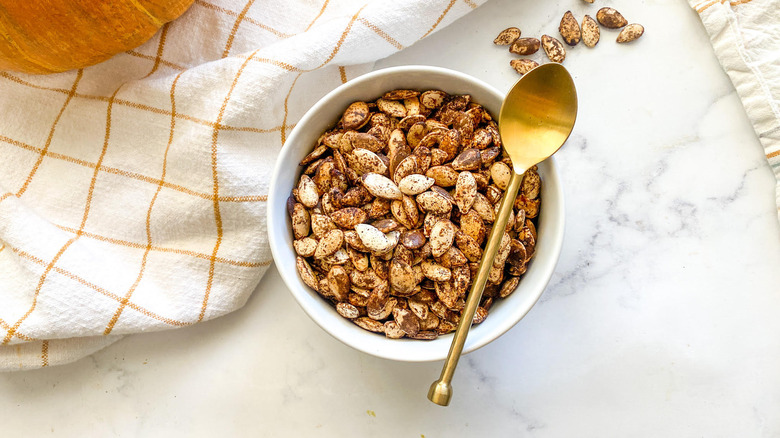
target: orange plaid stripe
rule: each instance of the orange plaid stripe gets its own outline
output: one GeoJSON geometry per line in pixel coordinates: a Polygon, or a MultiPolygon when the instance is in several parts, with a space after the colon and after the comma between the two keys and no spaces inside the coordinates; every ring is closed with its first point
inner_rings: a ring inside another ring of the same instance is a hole
{"type": "MultiPolygon", "coordinates": [[[[213,204],[217,234],[216,242],[211,255],[207,282],[202,304],[202,308],[198,318],[198,323],[204,318],[213,282],[215,263],[216,257],[222,242],[223,230],[221,212],[219,204],[219,189],[218,162],[217,158],[219,129],[215,128],[212,133],[211,154],[211,159],[214,197],[213,198],[213,204]]],[[[225,111],[234,91],[240,77],[250,60],[259,50],[258,48],[247,60],[245,60],[239,68],[231,84],[229,91],[222,104],[215,125],[219,126],[224,116],[225,111]]]]}
{"type": "MultiPolygon", "coordinates": [[[[163,181],[159,179],[109,166],[101,165],[83,160],[67,155],[59,153],[45,152],[45,156],[79,165],[85,167],[94,169],[97,167],[101,171],[156,185],[162,183],[163,187],[193,196],[208,200],[212,200],[212,194],[196,191],[180,185],[163,181]]],[[[247,195],[245,196],[220,196],[219,202],[263,202],[267,201],[267,195],[247,195]]],[[[43,149],[14,140],[4,136],[0,135],[0,141],[17,147],[35,152],[42,152],[43,149]]]]}
{"type": "MultiPolygon", "coordinates": [[[[85,231],[81,231],[81,236],[104,242],[136,249],[143,249],[148,245],[144,243],[133,242],[109,237],[85,231]]],[[[189,250],[185,250],[174,248],[163,247],[152,245],[150,249],[152,251],[166,253],[172,253],[207,260],[211,259],[210,255],[189,250]]],[[[240,267],[253,268],[269,266],[273,261],[253,262],[234,260],[222,257],[216,257],[215,260],[218,263],[240,267]]],[[[78,229],[55,224],[59,228],[64,231],[75,234],[78,233],[78,229]]]]}
{"type": "MultiPolygon", "coordinates": [[[[239,15],[238,13],[226,9],[203,0],[195,0],[194,4],[231,16],[235,17],[239,15]]],[[[282,38],[287,38],[293,35],[281,32],[271,27],[257,21],[249,17],[245,17],[244,20],[245,21],[261,28],[282,38]]]]}
{"type": "Polygon", "coordinates": [[[240,59],[244,59],[248,58],[255,62],[270,64],[281,68],[291,72],[307,72],[315,69],[308,70],[304,70],[290,64],[281,61],[264,58],[250,57],[246,55],[236,55],[236,57],[240,59]]]}
{"type": "MultiPolygon", "coordinates": [[[[152,246],[151,227],[151,216],[154,205],[163,185],[166,175],[168,155],[173,139],[176,118],[175,117],[176,112],[174,95],[176,84],[184,72],[177,74],[172,84],[170,93],[171,99],[171,124],[168,142],[164,153],[162,173],[159,183],[148,208],[146,218],[146,224],[147,244],[142,258],[141,267],[135,281],[122,299],[118,307],[113,316],[104,330],[104,335],[110,334],[122,313],[142,279],[144,273],[146,269],[147,260],[152,246]]],[[[169,23],[164,26],[159,43],[157,54],[157,60],[147,77],[154,73],[159,65],[159,59],[161,58],[165,43],[165,33],[166,35],[169,23]]]]}
{"type": "Polygon", "coordinates": [[[344,66],[339,66],[339,71],[342,84],[347,82],[347,78],[345,68],[344,66]]]}
{"type": "Polygon", "coordinates": [[[701,3],[695,7],[695,10],[699,13],[700,13],[707,9],[718,2],[718,0],[709,0],[711,1],[706,1],[701,3]]]}
{"type": "Polygon", "coordinates": [[[45,339],[42,343],[41,351],[42,367],[46,367],[49,365],[48,362],[48,355],[49,341],[45,339]]]}
{"type": "MultiPolygon", "coordinates": [[[[163,115],[170,116],[170,111],[123,99],[114,99],[114,104],[163,115]]],[[[4,78],[28,87],[56,92],[64,94],[69,94],[69,90],[60,88],[42,86],[35,84],[29,82],[5,72],[0,72],[0,77],[4,78]]],[[[225,125],[220,125],[219,129],[245,132],[264,133],[271,133],[281,130],[281,126],[271,128],[237,127],[225,125]]],[[[215,124],[209,121],[185,114],[177,113],[176,117],[209,127],[214,128],[215,124]]],[[[74,97],[89,100],[94,100],[104,102],[108,102],[109,98],[105,96],[98,96],[79,93],[74,93],[74,97]]],[[[269,60],[269,64],[274,62],[269,60]]]]}
{"type": "Polygon", "coordinates": [[[447,7],[445,9],[432,26],[421,38],[422,39],[424,38],[434,31],[444,18],[451,9],[454,4],[455,4],[456,0],[451,0],[447,7]]]}
{"type": "Polygon", "coordinates": [[[325,0],[322,7],[317,15],[310,23],[306,28],[304,32],[305,32],[311,29],[311,28],[320,17],[321,17],[329,3],[329,0],[325,0]]]}
{"type": "MultiPolygon", "coordinates": [[[[51,270],[95,291],[100,294],[121,303],[121,297],[64,269],[54,266],[51,270]]],[[[169,325],[178,327],[190,325],[193,323],[179,321],[159,315],[131,302],[126,306],[150,318],[164,323],[169,325]]],[[[21,257],[31,261],[41,266],[48,266],[47,262],[28,253],[22,250],[8,246],[12,251],[21,257]]],[[[16,336],[23,339],[17,331],[16,336]]]]}
{"type": "Polygon", "coordinates": [[[358,23],[359,22],[376,33],[378,35],[384,39],[394,47],[399,50],[401,50],[405,47],[399,42],[391,37],[384,31],[380,28],[366,19],[362,17],[358,19],[358,23]]]}
{"type": "Polygon", "coordinates": [[[339,39],[333,49],[331,53],[325,61],[313,70],[315,70],[323,67],[326,65],[334,58],[341,48],[347,36],[350,32],[355,22],[358,18],[360,14],[363,10],[368,4],[364,4],[353,16],[348,23],[345,29],[342,33],[339,39]]]}
{"type": "Polygon", "coordinates": [[[240,25],[247,13],[249,9],[253,4],[255,0],[249,0],[245,5],[241,12],[238,16],[230,33],[228,37],[226,45],[224,50],[222,54],[222,58],[226,58],[228,55],[232,46],[233,41],[240,25]]]}
{"type": "MultiPolygon", "coordinates": [[[[303,73],[299,73],[294,79],[286,96],[284,102],[283,109],[284,107],[284,112],[282,125],[286,124],[289,113],[288,108],[288,104],[289,98],[296,83],[303,73]]],[[[286,138],[286,130],[282,128],[281,135],[281,144],[284,145],[286,138]]]]}
{"type": "MultiPolygon", "coordinates": [[[[294,79],[284,101],[284,113],[281,134],[281,142],[283,146],[286,140],[286,132],[284,128],[286,124],[289,113],[288,108],[288,104],[289,98],[296,83],[303,73],[316,70],[328,64],[336,55],[345,41],[347,36],[351,30],[354,23],[358,18],[359,15],[368,4],[364,4],[351,19],[348,23],[327,59],[321,64],[313,69],[301,71],[294,79]]],[[[249,59],[253,57],[251,55],[249,59]]]]}
{"type": "Polygon", "coordinates": [[[2,342],[2,345],[7,345],[14,336],[16,332],[29,315],[33,312],[37,305],[38,297],[48,275],[58,260],[67,249],[79,236],[75,236],[67,241],[60,249],[50,263],[47,264],[42,275],[40,277],[34,293],[31,305],[25,314],[21,317],[8,329],[5,337],[2,342]]]}
{"type": "Polygon", "coordinates": [[[167,34],[171,23],[170,21],[162,26],[160,34],[160,38],[156,55],[153,66],[150,72],[145,76],[142,79],[148,78],[149,77],[156,72],[161,62],[163,52],[167,34]]]}
{"type": "MultiPolygon", "coordinates": [[[[38,339],[31,337],[30,337],[23,334],[17,331],[16,336],[23,340],[28,342],[35,341],[38,339]]],[[[0,328],[2,328],[6,330],[7,331],[11,329],[11,326],[1,318],[0,319],[0,328]]]]}
{"type": "MultiPolygon", "coordinates": [[[[136,57],[152,61],[156,61],[156,56],[146,55],[133,50],[125,51],[126,54],[136,57]]],[[[186,70],[187,68],[178,64],[164,60],[165,59],[160,59],[159,63],[170,68],[180,71],[186,70]]]]}
{"type": "Polygon", "coordinates": [[[49,148],[56,128],[62,115],[73,97],[80,81],[83,75],[83,69],[79,69],[75,79],[65,101],[55,119],[50,129],[44,146],[41,150],[38,158],[22,186],[16,194],[17,198],[23,195],[35,175],[47,153],[49,148]]]}
{"type": "Polygon", "coordinates": [[[753,0],[709,0],[699,3],[694,9],[699,13],[701,13],[708,9],[712,6],[719,3],[724,4],[728,3],[731,7],[749,3],[753,0]]]}

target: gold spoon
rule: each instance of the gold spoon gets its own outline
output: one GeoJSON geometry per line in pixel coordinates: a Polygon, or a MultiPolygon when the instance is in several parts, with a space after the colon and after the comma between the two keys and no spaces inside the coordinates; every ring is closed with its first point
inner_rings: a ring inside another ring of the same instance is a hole
{"type": "Polygon", "coordinates": [[[460,357],[473,319],[507,223],[525,171],[555,153],[565,142],[573,129],[578,107],[575,87],[569,72],[561,64],[551,63],[539,66],[523,76],[510,90],[503,102],[499,117],[499,129],[505,150],[511,159],[513,166],[512,176],[504,195],[477,272],[456,330],[440,378],[431,385],[428,395],[431,402],[447,407],[452,396],[451,380],[460,357]]]}

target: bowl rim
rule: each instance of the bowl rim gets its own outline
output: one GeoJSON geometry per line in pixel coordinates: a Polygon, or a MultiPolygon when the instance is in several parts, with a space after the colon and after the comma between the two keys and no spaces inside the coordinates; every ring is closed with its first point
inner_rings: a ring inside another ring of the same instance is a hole
{"type": "MultiPolygon", "coordinates": [[[[418,65],[407,65],[380,69],[364,74],[341,85],[326,94],[307,110],[290,133],[280,151],[273,172],[269,187],[267,206],[267,228],[270,246],[275,266],[281,251],[288,246],[282,239],[273,232],[278,226],[274,217],[280,214],[274,205],[286,205],[287,195],[281,204],[278,198],[282,194],[276,195],[280,172],[289,171],[291,164],[286,162],[296,140],[306,128],[310,121],[347,90],[372,82],[384,76],[414,73],[430,73],[448,76],[477,87],[503,101],[505,93],[501,93],[494,87],[479,79],[461,72],[441,67],[418,65]]],[[[544,176],[555,181],[552,187],[558,200],[558,214],[549,221],[557,232],[545,236],[549,241],[551,251],[542,266],[536,266],[540,280],[540,286],[533,296],[529,307],[515,309],[508,315],[504,315],[506,321],[488,332],[484,332],[480,338],[468,337],[463,350],[463,355],[472,352],[497,339],[517,324],[535,305],[548,285],[560,257],[565,231],[565,204],[563,188],[554,157],[550,157],[543,163],[546,169],[544,176]]],[[[321,306],[328,306],[327,302],[318,296],[320,303],[313,304],[300,294],[307,288],[297,274],[297,270],[293,266],[294,280],[276,265],[282,279],[300,307],[324,331],[347,346],[371,355],[387,359],[409,362],[425,362],[443,360],[447,355],[433,351],[413,357],[400,357],[382,350],[369,348],[361,342],[351,342],[343,337],[339,331],[322,321],[319,313],[321,306]]],[[[431,342],[447,339],[448,345],[453,334],[446,334],[431,342]]],[[[368,332],[354,324],[355,333],[363,330],[367,335],[376,336],[380,335],[368,332]]],[[[278,220],[286,221],[286,206],[278,220]]],[[[394,341],[420,342],[413,340],[391,340],[394,341]]],[[[297,175],[299,171],[297,161],[295,165],[297,175]]]]}

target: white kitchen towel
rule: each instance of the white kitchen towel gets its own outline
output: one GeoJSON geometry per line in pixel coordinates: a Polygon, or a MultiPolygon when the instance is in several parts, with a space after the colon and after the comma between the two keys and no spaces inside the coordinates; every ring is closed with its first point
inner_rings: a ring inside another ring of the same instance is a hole
{"type": "Polygon", "coordinates": [[[763,147],[767,158],[777,180],[776,193],[776,201],[778,209],[778,219],[780,219],[780,0],[689,0],[690,4],[698,13],[709,35],[716,55],[737,90],[748,116],[763,147]]]}
{"type": "Polygon", "coordinates": [[[296,121],[317,99],[345,81],[370,70],[373,62],[411,45],[477,7],[485,0],[263,0],[196,0],[190,9],[142,46],[92,67],[45,77],[0,71],[0,370],[28,369],[65,363],[83,357],[131,333],[185,327],[241,308],[271,262],[265,226],[265,205],[270,177],[278,152],[296,121]]]}

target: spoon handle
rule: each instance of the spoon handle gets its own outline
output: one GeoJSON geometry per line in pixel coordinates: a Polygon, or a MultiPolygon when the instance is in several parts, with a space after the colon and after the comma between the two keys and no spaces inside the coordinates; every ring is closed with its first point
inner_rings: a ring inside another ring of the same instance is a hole
{"type": "Polygon", "coordinates": [[[479,265],[477,273],[467,298],[466,303],[454,335],[451,346],[439,379],[432,384],[428,393],[429,400],[442,406],[447,406],[452,396],[451,381],[463,349],[474,315],[479,303],[508,221],[512,211],[513,205],[522,181],[522,174],[518,174],[513,171],[511,179],[502,199],[500,207],[489,236],[487,244],[479,265]]]}

